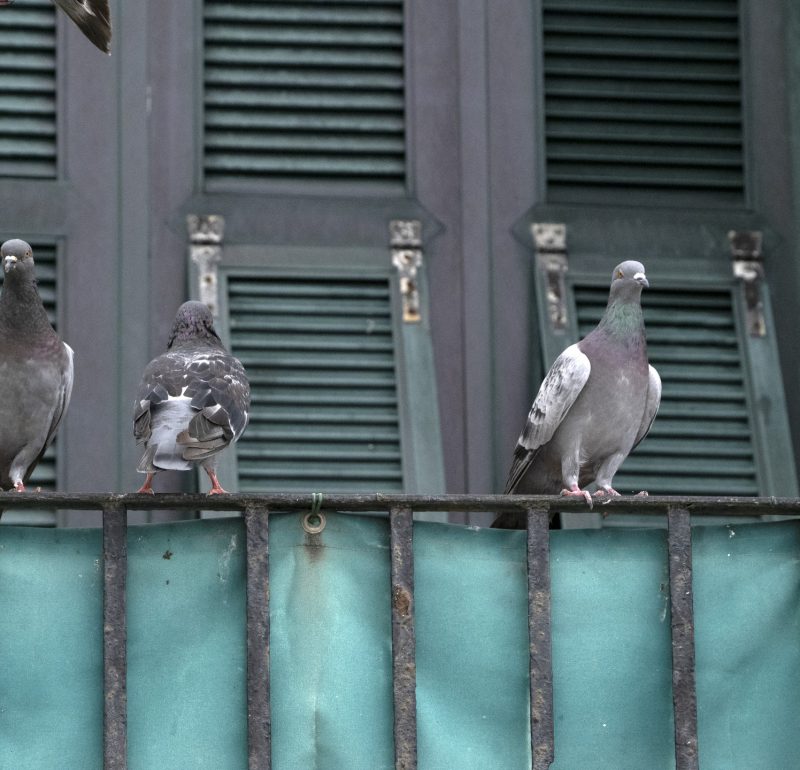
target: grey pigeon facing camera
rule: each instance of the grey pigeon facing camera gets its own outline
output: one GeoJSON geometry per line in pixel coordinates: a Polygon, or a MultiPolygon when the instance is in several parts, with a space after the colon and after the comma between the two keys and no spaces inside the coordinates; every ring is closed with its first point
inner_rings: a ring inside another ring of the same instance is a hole
{"type": "Polygon", "coordinates": [[[52,440],[68,408],[73,384],[73,353],[52,328],[37,288],[32,248],[26,241],[16,239],[7,241],[0,247],[4,276],[0,304],[0,392],[2,396],[0,407],[0,488],[24,491],[26,482],[52,440]]]}
{"type": "Polygon", "coordinates": [[[209,494],[225,493],[216,476],[217,455],[241,436],[247,424],[250,401],[250,387],[242,364],[225,349],[214,328],[212,315],[206,304],[190,301],[180,306],[175,318],[166,352],[152,360],[145,369],[134,404],[134,436],[145,448],[137,470],[148,475],[139,492],[152,493],[152,479],[161,470],[188,470],[198,465],[204,468],[212,484],[209,494]]]}
{"type": "MultiPolygon", "coordinates": [[[[607,307],[598,325],[579,342],[565,349],[552,365],[537,394],[516,447],[505,489],[506,494],[558,494],[584,497],[591,507],[592,497],[583,487],[594,481],[597,486],[596,496],[615,496],[619,494],[612,486],[614,475],[630,452],[647,434],[657,413],[661,396],[661,381],[657,371],[648,362],[644,322],[640,301],[642,289],[649,286],[643,265],[635,261],[626,261],[614,268],[607,307]]],[[[498,515],[493,525],[500,528],[525,528],[524,515],[516,513],[498,515]]]]}

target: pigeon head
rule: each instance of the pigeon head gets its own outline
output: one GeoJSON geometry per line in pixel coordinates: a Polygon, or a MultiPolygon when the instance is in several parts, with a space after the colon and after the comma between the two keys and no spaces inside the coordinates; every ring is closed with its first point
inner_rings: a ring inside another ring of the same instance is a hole
{"type": "Polygon", "coordinates": [[[168,344],[168,348],[191,341],[203,340],[212,344],[221,345],[221,341],[213,326],[213,316],[207,305],[198,301],[189,301],[180,306],[176,314],[168,344]]]}
{"type": "Polygon", "coordinates": [[[629,260],[621,263],[613,269],[610,293],[610,300],[636,301],[640,298],[642,289],[650,287],[646,277],[644,266],[638,261],[629,260]]]}
{"type": "Polygon", "coordinates": [[[34,263],[31,245],[24,241],[19,239],[14,239],[4,242],[0,248],[0,252],[5,280],[13,280],[21,278],[34,279],[34,263]]]}

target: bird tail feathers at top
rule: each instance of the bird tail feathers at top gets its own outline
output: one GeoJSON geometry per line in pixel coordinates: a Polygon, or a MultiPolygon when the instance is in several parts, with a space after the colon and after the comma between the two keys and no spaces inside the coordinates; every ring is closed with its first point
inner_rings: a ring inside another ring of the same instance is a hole
{"type": "Polygon", "coordinates": [[[77,0],[55,0],[55,2],[73,21],[88,39],[99,49],[105,53],[110,53],[110,44],[112,32],[109,5],[108,0],[85,0],[81,2],[77,0]]]}

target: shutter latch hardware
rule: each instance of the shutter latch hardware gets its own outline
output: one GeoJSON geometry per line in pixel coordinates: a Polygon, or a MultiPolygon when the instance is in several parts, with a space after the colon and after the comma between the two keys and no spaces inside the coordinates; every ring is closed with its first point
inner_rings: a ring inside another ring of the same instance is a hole
{"type": "Polygon", "coordinates": [[[189,251],[192,264],[196,266],[197,289],[199,300],[207,305],[214,316],[218,316],[219,308],[218,285],[218,266],[222,258],[222,245],[225,223],[224,217],[220,215],[195,215],[191,214],[186,217],[190,242],[189,251]]]}
{"type": "Polygon", "coordinates": [[[747,331],[753,337],[766,337],[766,326],[761,286],[765,276],[763,264],[762,247],[762,233],[758,231],[732,231],[728,233],[732,256],[733,275],[741,281],[745,303],[747,331]]]}
{"type": "Polygon", "coordinates": [[[417,220],[392,220],[389,227],[392,264],[397,268],[399,278],[403,312],[403,321],[407,323],[416,323],[421,322],[419,290],[417,280],[417,272],[423,262],[421,232],[421,222],[417,220]]]}
{"type": "Polygon", "coordinates": [[[568,260],[566,246],[566,225],[559,223],[532,223],[531,230],[536,250],[537,266],[545,280],[548,316],[552,331],[562,331],[568,327],[566,286],[565,277],[568,270],[568,260]]]}

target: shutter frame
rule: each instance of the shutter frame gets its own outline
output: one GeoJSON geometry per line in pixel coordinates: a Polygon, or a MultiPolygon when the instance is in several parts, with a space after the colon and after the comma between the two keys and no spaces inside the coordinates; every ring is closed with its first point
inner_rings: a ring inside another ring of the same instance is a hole
{"type": "MultiPolygon", "coordinates": [[[[393,350],[402,474],[402,491],[409,493],[435,493],[444,491],[444,472],[430,330],[427,324],[404,324],[401,320],[398,281],[391,266],[388,249],[355,248],[279,247],[245,245],[223,247],[223,258],[217,270],[220,290],[218,328],[227,345],[231,339],[230,280],[250,275],[258,279],[322,279],[384,282],[388,289],[394,345],[393,350]]],[[[236,478],[230,489],[238,488],[235,448],[220,455],[220,476],[222,483],[236,478]]],[[[427,317],[426,286],[422,270],[419,274],[423,311],[427,317]]],[[[190,264],[192,297],[197,297],[196,267],[190,264]]],[[[447,520],[435,513],[428,518],[447,520]]],[[[310,492],[327,490],[308,488],[310,492]]]]}

